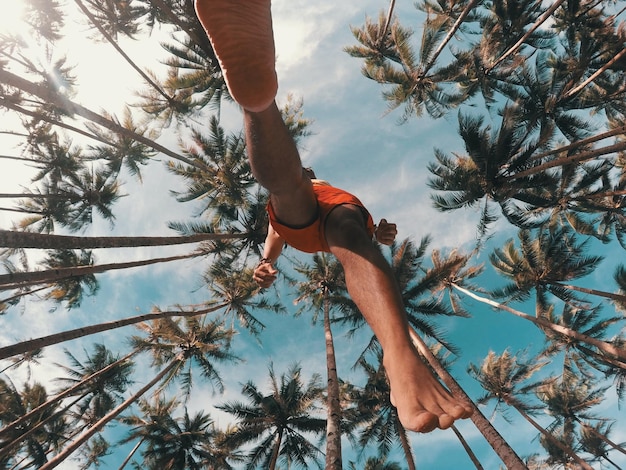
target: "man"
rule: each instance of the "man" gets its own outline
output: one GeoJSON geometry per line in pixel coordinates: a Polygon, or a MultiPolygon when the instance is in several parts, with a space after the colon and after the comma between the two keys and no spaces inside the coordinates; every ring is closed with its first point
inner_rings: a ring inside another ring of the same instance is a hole
{"type": "Polygon", "coordinates": [[[267,287],[275,280],[277,272],[272,265],[280,254],[284,241],[303,251],[326,251],[332,253],[344,268],[348,291],[380,343],[384,354],[383,361],[390,384],[392,401],[397,408],[399,419],[406,429],[421,432],[429,432],[436,428],[447,429],[457,419],[471,416],[471,408],[453,397],[441,385],[418,355],[410,339],[406,314],[403,308],[400,291],[389,265],[372,241],[373,232],[379,241],[390,244],[396,236],[395,225],[382,221],[375,232],[371,217],[357,198],[336,188],[331,198],[320,184],[315,184],[303,168],[297,148],[284,123],[275,102],[278,85],[275,69],[275,55],[270,0],[196,0],[196,11],[216,53],[231,96],[243,108],[246,142],[252,172],[259,183],[269,191],[270,226],[262,261],[255,271],[255,278],[261,286],[267,287]]]}

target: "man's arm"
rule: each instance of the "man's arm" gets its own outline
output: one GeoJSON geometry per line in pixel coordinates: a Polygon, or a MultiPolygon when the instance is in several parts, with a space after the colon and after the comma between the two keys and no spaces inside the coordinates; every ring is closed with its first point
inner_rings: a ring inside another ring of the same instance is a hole
{"type": "Polygon", "coordinates": [[[271,265],[277,260],[281,253],[284,245],[284,240],[280,236],[273,228],[271,224],[269,224],[263,252],[263,256],[260,262],[254,271],[253,278],[259,286],[265,288],[270,287],[276,278],[278,271],[271,265]]]}

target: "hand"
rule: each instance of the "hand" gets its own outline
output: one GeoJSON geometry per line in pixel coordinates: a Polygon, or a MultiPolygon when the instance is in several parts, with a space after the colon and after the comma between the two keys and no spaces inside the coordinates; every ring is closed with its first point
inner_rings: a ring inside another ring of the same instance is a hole
{"type": "Polygon", "coordinates": [[[387,245],[391,245],[395,240],[397,233],[397,228],[396,224],[387,222],[386,219],[381,219],[381,220],[376,229],[375,234],[376,239],[379,243],[387,245]]]}
{"type": "Polygon", "coordinates": [[[262,288],[266,288],[270,287],[277,277],[278,271],[274,268],[270,262],[266,261],[260,263],[255,269],[253,274],[253,278],[256,283],[262,288]]]}

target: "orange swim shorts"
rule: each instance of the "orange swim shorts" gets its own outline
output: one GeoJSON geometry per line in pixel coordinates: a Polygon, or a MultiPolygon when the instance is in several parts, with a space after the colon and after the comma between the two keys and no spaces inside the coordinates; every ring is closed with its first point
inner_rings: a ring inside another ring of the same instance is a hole
{"type": "Polygon", "coordinates": [[[296,228],[285,225],[278,220],[270,203],[267,206],[270,222],[275,231],[284,239],[286,243],[300,251],[309,253],[322,252],[330,252],[325,235],[325,221],[332,210],[341,205],[347,204],[359,206],[362,210],[368,233],[373,236],[375,227],[372,217],[359,199],[353,195],[343,190],[327,185],[314,184],[313,188],[318,202],[318,216],[310,225],[300,228],[296,228]]]}

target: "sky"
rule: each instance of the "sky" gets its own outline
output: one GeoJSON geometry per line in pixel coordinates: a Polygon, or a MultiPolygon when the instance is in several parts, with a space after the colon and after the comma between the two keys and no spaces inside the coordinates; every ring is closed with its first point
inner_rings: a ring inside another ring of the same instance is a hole
{"type": "MultiPolygon", "coordinates": [[[[434,147],[449,152],[463,152],[462,142],[456,131],[456,112],[436,121],[426,117],[399,124],[401,110],[389,113],[379,85],[361,76],[361,63],[344,52],[344,47],[356,44],[349,27],[362,25],[367,15],[375,17],[389,6],[383,1],[274,0],[273,9],[279,82],[278,105],[291,94],[304,100],[305,117],[313,120],[313,135],[304,140],[301,152],[304,163],[314,167],[318,176],[359,196],[377,221],[382,217],[398,224],[398,240],[409,238],[416,242],[428,234],[432,237],[431,248],[443,251],[474,248],[479,212],[471,210],[442,214],[433,209],[426,184],[429,175],[425,166],[434,159],[434,147]]],[[[86,299],[78,311],[68,311],[61,307],[51,312],[49,303],[29,301],[0,319],[0,345],[10,344],[17,338],[36,337],[80,326],[148,312],[154,305],[164,309],[179,304],[193,304],[206,300],[200,276],[204,267],[202,260],[191,260],[101,275],[99,296],[86,299]]],[[[321,326],[311,327],[311,318],[261,314],[268,325],[259,342],[242,331],[235,341],[235,349],[247,362],[220,368],[226,387],[224,395],[215,395],[208,385],[203,393],[195,392],[187,405],[190,411],[204,409],[223,427],[230,419],[210,405],[240,399],[241,383],[251,380],[262,389],[267,381],[267,366],[271,361],[279,375],[296,360],[301,364],[304,378],[325,371],[324,338],[321,326]]],[[[438,324],[462,353],[452,373],[474,399],[482,394],[478,386],[464,371],[468,362],[479,364],[491,349],[500,354],[508,347],[514,353],[527,348],[534,352],[544,344],[541,334],[526,322],[470,301],[465,304],[473,318],[442,319],[438,324]]],[[[167,221],[189,219],[195,210],[193,204],[181,205],[169,193],[183,186],[156,161],[143,169],[143,183],[124,176],[126,196],[117,203],[115,227],[97,219],[84,235],[167,235],[167,221]]],[[[75,65],[80,87],[74,100],[92,109],[120,113],[126,103],[132,103],[141,81],[107,44],[88,42],[84,23],[68,24],[66,43],[68,60],[75,65]]],[[[451,430],[410,436],[418,467],[422,470],[457,470],[473,467],[451,430]]],[[[540,449],[534,430],[510,411],[511,424],[498,415],[493,417],[493,424],[522,457],[540,449]]],[[[122,42],[124,49],[139,63],[156,73],[163,72],[158,30],[151,36],[122,42]]],[[[349,340],[339,331],[335,332],[340,377],[348,380],[358,377],[351,367],[370,335],[367,331],[349,340]]],[[[497,469],[501,462],[468,419],[457,424],[486,470],[497,469]]],[[[119,250],[115,253],[96,252],[99,263],[185,252],[184,248],[119,250]]],[[[1,162],[0,184],[4,193],[28,186],[29,169],[1,162]]],[[[36,379],[46,382],[62,373],[52,363],[67,363],[61,347],[48,349],[42,366],[34,368],[36,379]]],[[[404,25],[412,25],[418,41],[422,18],[411,2],[399,0],[395,9],[404,25]]],[[[77,356],[94,342],[119,345],[119,331],[65,344],[77,356]]],[[[241,128],[241,115],[237,107],[225,105],[221,125],[235,133],[241,128]]],[[[597,413],[625,420],[624,410],[617,409],[615,393],[609,393],[597,413]]],[[[13,0],[1,0],[6,14],[0,17],[0,31],[20,24],[11,19],[13,0]]],[[[496,245],[516,234],[502,221],[495,225],[492,242],[496,245]]],[[[0,154],[12,154],[17,141],[0,135],[0,154]]],[[[276,291],[292,313],[293,293],[284,287],[276,291]]],[[[488,272],[482,282],[500,282],[489,269],[486,251],[476,261],[485,264],[488,272]]],[[[159,141],[177,151],[176,135],[165,133],[159,141]]],[[[125,454],[125,446],[106,461],[115,469],[125,454]]],[[[615,426],[612,436],[615,442],[626,442],[626,430],[615,426]]],[[[599,283],[606,283],[613,274],[610,268],[594,275],[599,283]]],[[[0,228],[10,228],[12,215],[0,211],[0,228]]],[[[144,367],[136,374],[137,381],[148,380],[153,372],[144,367]]],[[[346,461],[356,457],[345,443],[346,461]]],[[[18,383],[24,378],[22,370],[11,376],[18,383]]],[[[0,115],[0,128],[8,126],[5,115],[0,115]]],[[[613,455],[618,464],[626,465],[626,459],[613,455]]],[[[538,417],[543,424],[551,422],[550,416],[538,417]]],[[[492,406],[484,408],[484,415],[491,417],[492,406]]],[[[121,355],[129,348],[121,343],[121,355]]],[[[624,251],[615,251],[622,260],[624,251]]],[[[73,462],[62,468],[75,468],[73,462]]]]}

